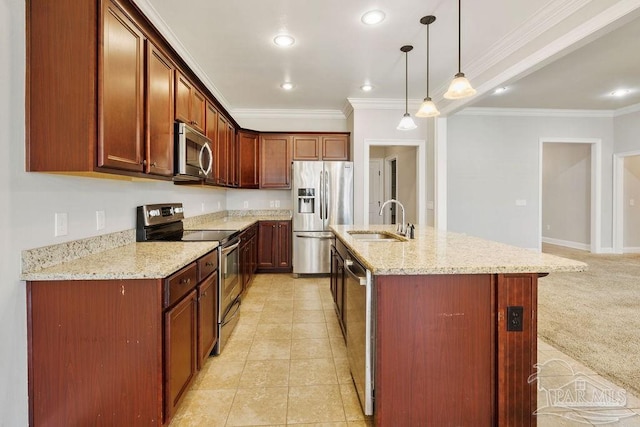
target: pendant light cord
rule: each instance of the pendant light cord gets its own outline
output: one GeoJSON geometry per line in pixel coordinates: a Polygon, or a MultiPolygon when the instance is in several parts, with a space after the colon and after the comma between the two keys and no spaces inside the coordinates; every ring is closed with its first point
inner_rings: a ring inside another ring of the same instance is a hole
{"type": "Polygon", "coordinates": [[[427,70],[427,98],[429,98],[429,24],[427,24],[427,70]]]}
{"type": "Polygon", "coordinates": [[[408,112],[408,52],[405,52],[405,114],[409,113],[408,112]]]}
{"type": "Polygon", "coordinates": [[[458,69],[458,73],[461,73],[461,0],[458,0],[458,62],[459,66],[458,69]]]}

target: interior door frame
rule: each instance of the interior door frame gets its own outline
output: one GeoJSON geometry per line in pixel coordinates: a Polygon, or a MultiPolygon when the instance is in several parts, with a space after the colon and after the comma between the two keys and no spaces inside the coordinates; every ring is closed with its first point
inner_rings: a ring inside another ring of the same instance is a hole
{"type": "Polygon", "coordinates": [[[613,253],[620,254],[624,253],[624,177],[624,162],[625,158],[640,155],[640,150],[631,151],[613,154],[613,204],[612,208],[613,224],[613,232],[612,239],[613,253]]]}
{"type": "MultiPolygon", "coordinates": [[[[391,188],[391,162],[395,160],[396,161],[396,165],[395,186],[397,191],[398,185],[398,178],[397,165],[398,155],[392,155],[384,158],[384,182],[383,186],[384,192],[384,200],[392,199],[391,188]]],[[[384,215],[384,224],[391,224],[391,210],[385,210],[384,215]]]]}
{"type": "MultiPolygon", "coordinates": [[[[417,197],[417,224],[426,226],[426,141],[422,139],[408,139],[404,140],[394,139],[364,139],[363,155],[361,159],[362,165],[368,165],[370,157],[370,146],[411,146],[416,147],[417,151],[416,168],[417,166],[417,183],[416,187],[417,197]]],[[[368,213],[369,197],[369,178],[368,172],[364,174],[363,191],[363,212],[368,213]]],[[[368,214],[363,216],[364,226],[369,226],[368,214]]]]}
{"type": "Polygon", "coordinates": [[[602,230],[601,218],[602,204],[602,140],[598,138],[575,138],[541,137],[539,141],[539,189],[538,194],[539,198],[538,203],[539,210],[538,215],[538,251],[542,252],[542,183],[543,161],[543,147],[545,143],[565,143],[590,144],[591,148],[590,192],[591,196],[590,211],[590,251],[593,253],[602,253],[601,236],[602,230]]]}

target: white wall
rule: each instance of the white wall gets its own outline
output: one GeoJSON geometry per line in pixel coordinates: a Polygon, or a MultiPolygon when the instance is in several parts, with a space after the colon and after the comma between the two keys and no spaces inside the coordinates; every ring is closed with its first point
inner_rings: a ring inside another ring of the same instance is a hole
{"type": "MultiPolygon", "coordinates": [[[[364,151],[365,143],[369,140],[386,140],[395,142],[422,140],[425,145],[425,156],[431,156],[429,149],[433,145],[427,144],[428,119],[415,119],[417,129],[409,131],[400,131],[396,129],[399,121],[403,114],[404,110],[379,110],[357,109],[353,113],[353,130],[352,136],[354,168],[354,174],[358,177],[368,174],[368,165],[363,164],[364,151]]],[[[365,193],[363,180],[356,179],[354,185],[354,223],[362,224],[368,213],[364,208],[365,193]]],[[[426,188],[433,184],[433,180],[422,183],[426,188]]],[[[398,168],[405,167],[400,162],[398,168]]],[[[428,172],[425,176],[431,176],[428,172]]]]}
{"type": "MultiPolygon", "coordinates": [[[[527,248],[537,248],[539,236],[539,138],[602,138],[602,159],[611,159],[613,148],[613,119],[608,117],[591,117],[587,118],[490,115],[471,114],[463,112],[448,118],[447,168],[448,198],[448,228],[452,231],[457,231],[527,248]],[[526,200],[526,206],[516,206],[516,200],[526,200]]],[[[612,244],[612,194],[612,162],[608,160],[602,164],[602,246],[609,249],[612,244]]]]}
{"type": "Polygon", "coordinates": [[[542,182],[542,238],[559,240],[570,244],[574,247],[588,247],[591,242],[590,230],[591,224],[591,144],[563,143],[546,143],[543,145],[542,182]]]}
{"type": "Polygon", "coordinates": [[[268,209],[292,209],[291,190],[262,190],[240,189],[228,190],[227,197],[227,210],[245,210],[268,209]],[[245,201],[247,205],[245,208],[245,201]]]}
{"type": "Polygon", "coordinates": [[[622,115],[621,115],[614,118],[614,130],[615,136],[614,153],[621,153],[640,150],[640,111],[622,115]]]}
{"type": "Polygon", "coordinates": [[[623,247],[625,252],[640,252],[640,156],[632,156],[624,158],[624,212],[623,214],[624,222],[623,247]]]}

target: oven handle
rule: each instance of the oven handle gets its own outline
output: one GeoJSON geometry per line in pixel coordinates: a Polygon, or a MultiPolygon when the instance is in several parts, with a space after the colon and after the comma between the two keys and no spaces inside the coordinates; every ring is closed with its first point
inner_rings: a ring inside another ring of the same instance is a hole
{"type": "Polygon", "coordinates": [[[240,245],[241,241],[241,239],[239,239],[236,243],[230,246],[224,247],[221,252],[223,256],[227,254],[235,249],[240,245]]]}
{"type": "Polygon", "coordinates": [[[237,298],[233,304],[229,308],[223,319],[221,326],[225,326],[227,324],[239,314],[239,310],[240,308],[241,302],[240,298],[237,298]],[[235,306],[237,307],[228,319],[227,316],[231,313],[231,309],[235,306]]]}
{"type": "Polygon", "coordinates": [[[213,156],[211,148],[210,148],[208,143],[204,143],[202,147],[199,154],[199,165],[201,170],[204,174],[205,176],[207,175],[211,172],[213,161],[213,156]],[[207,168],[205,169],[203,165],[203,154],[205,149],[208,151],[209,155],[209,160],[207,168]]]}

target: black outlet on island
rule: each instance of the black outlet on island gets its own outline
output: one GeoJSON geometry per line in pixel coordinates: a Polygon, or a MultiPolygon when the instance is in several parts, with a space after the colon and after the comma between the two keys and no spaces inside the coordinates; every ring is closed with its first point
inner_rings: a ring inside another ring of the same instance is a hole
{"type": "Polygon", "coordinates": [[[507,306],[507,331],[523,331],[523,316],[524,308],[521,306],[507,306]]]}

